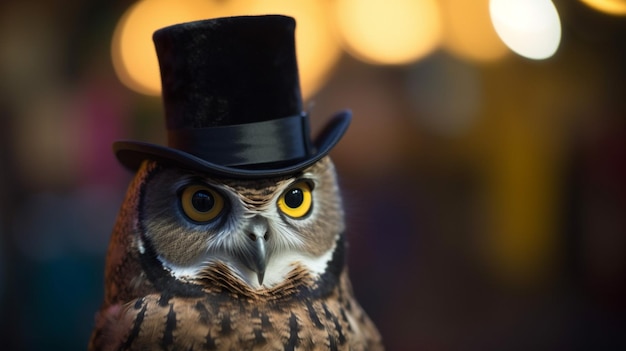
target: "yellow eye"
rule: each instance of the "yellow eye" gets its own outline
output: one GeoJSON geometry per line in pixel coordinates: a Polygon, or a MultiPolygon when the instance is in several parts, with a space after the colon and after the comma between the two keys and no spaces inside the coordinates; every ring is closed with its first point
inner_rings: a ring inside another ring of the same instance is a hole
{"type": "Polygon", "coordinates": [[[198,222],[208,222],[218,217],[224,207],[224,200],[222,196],[214,190],[206,186],[200,185],[191,185],[184,189],[181,196],[181,203],[184,213],[192,220],[198,222]]]}
{"type": "Polygon", "coordinates": [[[307,215],[312,205],[312,197],[310,185],[306,182],[302,181],[289,188],[289,189],[282,194],[278,201],[278,206],[281,211],[288,216],[294,218],[300,218],[307,215]]]}

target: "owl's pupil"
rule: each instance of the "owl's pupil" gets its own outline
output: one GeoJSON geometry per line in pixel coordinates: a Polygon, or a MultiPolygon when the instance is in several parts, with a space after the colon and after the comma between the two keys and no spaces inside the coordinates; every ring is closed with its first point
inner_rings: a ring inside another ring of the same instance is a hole
{"type": "Polygon", "coordinates": [[[296,208],[300,206],[303,202],[304,200],[303,190],[297,188],[289,191],[285,194],[285,199],[284,197],[285,203],[286,205],[291,208],[296,208]]]}
{"type": "Polygon", "coordinates": [[[215,204],[215,200],[214,199],[209,192],[205,191],[199,191],[194,193],[191,200],[193,206],[197,211],[202,212],[207,212],[211,210],[215,204]]]}

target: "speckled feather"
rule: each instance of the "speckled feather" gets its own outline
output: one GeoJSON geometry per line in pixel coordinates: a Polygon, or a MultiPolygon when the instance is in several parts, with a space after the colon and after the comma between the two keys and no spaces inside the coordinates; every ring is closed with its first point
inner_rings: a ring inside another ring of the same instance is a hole
{"type": "MultiPolygon", "coordinates": [[[[131,184],[114,229],[109,249],[105,274],[105,297],[89,346],[90,350],[335,350],[383,350],[381,339],[376,328],[354,298],[345,263],[345,238],[343,230],[335,236],[334,251],[326,271],[320,275],[311,274],[304,266],[295,263],[283,281],[271,287],[252,288],[238,277],[227,264],[218,262],[206,266],[194,279],[176,279],[160,262],[153,244],[141,241],[141,222],[138,210],[146,180],[159,166],[154,163],[146,163],[140,170],[131,184]]],[[[274,180],[254,191],[245,186],[232,186],[248,199],[269,194],[268,189],[278,180],[274,180]]],[[[327,160],[312,167],[331,167],[327,160]]],[[[257,205],[264,201],[255,200],[257,205]]]]}
{"type": "MultiPolygon", "coordinates": [[[[104,344],[92,346],[106,350],[325,350],[381,350],[380,338],[375,328],[357,303],[353,300],[349,284],[344,274],[340,284],[326,297],[300,296],[298,286],[310,282],[306,275],[296,269],[293,277],[295,285],[257,292],[249,291],[234,292],[229,284],[238,284],[232,280],[200,297],[181,297],[165,298],[160,294],[151,294],[131,301],[113,310],[107,317],[107,324],[100,331],[103,335],[124,332],[123,336],[115,338],[115,343],[108,344],[111,339],[99,338],[104,344]]],[[[220,270],[211,273],[219,275],[220,270]]]]}

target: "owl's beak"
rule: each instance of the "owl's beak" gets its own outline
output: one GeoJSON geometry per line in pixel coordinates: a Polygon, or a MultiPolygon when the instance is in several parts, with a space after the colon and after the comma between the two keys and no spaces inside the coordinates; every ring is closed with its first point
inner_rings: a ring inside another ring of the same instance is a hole
{"type": "Polygon", "coordinates": [[[261,237],[262,238],[257,238],[254,242],[254,247],[253,256],[251,261],[252,265],[251,269],[257,273],[257,277],[259,285],[262,285],[264,277],[267,264],[266,245],[265,239],[261,237]]]}
{"type": "Polygon", "coordinates": [[[268,259],[266,247],[266,242],[265,238],[250,235],[248,245],[246,249],[240,252],[238,256],[242,263],[249,269],[256,273],[259,285],[262,285],[267,265],[268,259]]]}
{"type": "Polygon", "coordinates": [[[254,217],[251,221],[249,226],[245,232],[248,238],[247,245],[247,249],[241,253],[241,261],[251,270],[256,273],[259,285],[262,285],[268,261],[267,245],[268,235],[268,225],[266,220],[261,217],[254,217]]]}

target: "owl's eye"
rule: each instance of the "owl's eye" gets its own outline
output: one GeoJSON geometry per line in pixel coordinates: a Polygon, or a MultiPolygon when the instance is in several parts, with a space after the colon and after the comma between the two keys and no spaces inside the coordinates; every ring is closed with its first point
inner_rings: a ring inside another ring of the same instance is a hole
{"type": "Polygon", "coordinates": [[[224,198],[216,191],[204,185],[190,185],[183,190],[181,197],[181,203],[184,213],[192,220],[198,222],[208,222],[218,217],[224,207],[224,198]]]}
{"type": "Polygon", "coordinates": [[[288,216],[294,218],[299,218],[305,216],[310,210],[312,203],[311,187],[308,182],[304,181],[297,183],[285,191],[278,200],[278,206],[281,211],[288,216]]]}

